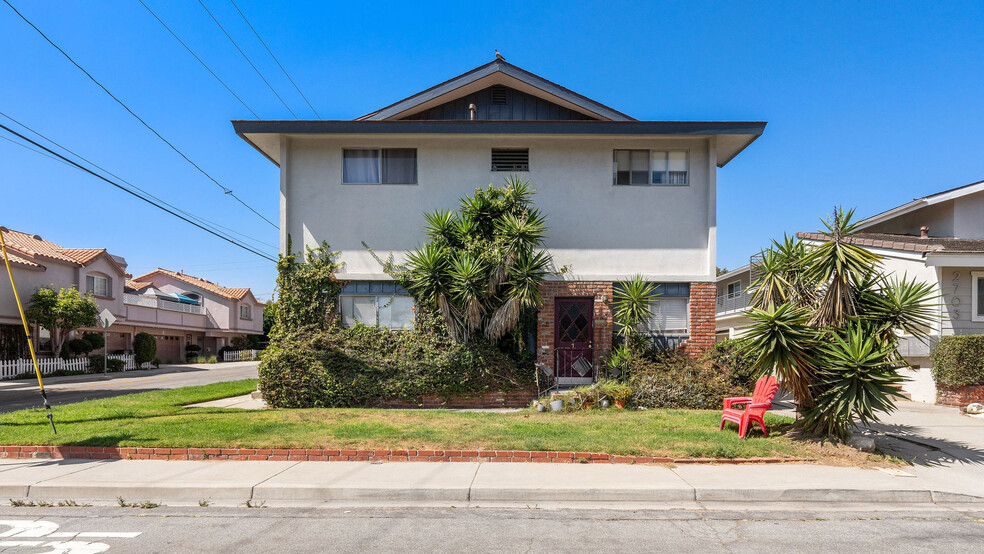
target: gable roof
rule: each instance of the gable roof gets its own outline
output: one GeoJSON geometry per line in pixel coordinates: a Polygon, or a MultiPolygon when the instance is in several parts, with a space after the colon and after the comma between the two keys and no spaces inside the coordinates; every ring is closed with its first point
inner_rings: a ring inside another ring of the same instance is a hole
{"type": "Polygon", "coordinates": [[[164,275],[194,286],[204,290],[232,300],[243,300],[248,294],[253,296],[249,288],[227,288],[198,277],[161,268],[155,270],[135,278],[131,281],[135,284],[146,281],[150,277],[155,274],[159,274],[164,275]]]}
{"type": "Polygon", "coordinates": [[[153,287],[153,284],[149,282],[139,282],[128,278],[125,282],[125,287],[137,291],[139,291],[149,287],[153,287]]]}
{"type": "Polygon", "coordinates": [[[117,258],[108,253],[106,249],[85,249],[65,248],[55,243],[43,239],[39,236],[1,227],[0,229],[9,249],[21,253],[18,257],[24,265],[29,265],[43,268],[44,266],[37,263],[37,259],[44,258],[74,265],[84,267],[103,254],[123,275],[127,275],[126,271],[117,258]]]}
{"type": "MultiPolygon", "coordinates": [[[[860,232],[846,239],[848,243],[861,246],[924,254],[931,253],[984,253],[984,239],[960,239],[940,237],[932,237],[922,238],[911,235],[880,233],[868,233],[860,232]]],[[[799,232],[796,237],[805,240],[825,242],[830,240],[827,234],[816,232],[799,232]]]]}
{"type": "Polygon", "coordinates": [[[559,105],[598,119],[612,121],[633,121],[633,118],[616,110],[500,59],[497,59],[361,117],[356,119],[360,121],[378,121],[398,119],[495,84],[500,84],[547,99],[559,105]]]}
{"type": "Polygon", "coordinates": [[[863,229],[932,205],[956,199],[984,191],[984,180],[957,187],[912,200],[912,201],[890,209],[865,219],[859,222],[859,228],[863,229]]]}

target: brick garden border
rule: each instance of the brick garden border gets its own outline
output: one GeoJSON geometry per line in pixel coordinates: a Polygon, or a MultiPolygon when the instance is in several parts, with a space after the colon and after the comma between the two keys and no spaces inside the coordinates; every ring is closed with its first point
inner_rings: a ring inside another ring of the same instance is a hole
{"type": "Polygon", "coordinates": [[[680,458],[641,456],[622,456],[603,453],[540,451],[433,450],[286,449],[212,448],[150,448],[128,447],[50,446],[1,446],[0,458],[59,459],[192,460],[235,460],[288,461],[379,461],[402,462],[500,462],[523,463],[602,463],[625,464],[733,464],[758,463],[815,462],[812,458],[755,457],[751,458],[680,458]]]}

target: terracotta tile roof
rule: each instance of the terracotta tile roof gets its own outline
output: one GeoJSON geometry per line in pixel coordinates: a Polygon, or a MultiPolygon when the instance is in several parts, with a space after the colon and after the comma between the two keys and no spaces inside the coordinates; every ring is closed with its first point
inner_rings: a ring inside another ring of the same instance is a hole
{"type": "Polygon", "coordinates": [[[153,286],[153,284],[149,282],[139,282],[128,278],[125,282],[125,287],[131,289],[138,291],[148,287],[153,286]]]}
{"type": "MultiPolygon", "coordinates": [[[[917,236],[881,233],[866,233],[862,232],[854,235],[848,239],[848,243],[875,248],[880,248],[925,254],[930,252],[943,253],[984,253],[984,239],[961,239],[946,237],[935,237],[921,238],[917,236]]],[[[797,233],[797,237],[801,239],[826,242],[829,238],[826,234],[816,232],[806,233],[797,233]]]]}
{"type": "Polygon", "coordinates": [[[134,277],[133,281],[139,282],[144,280],[156,273],[163,274],[226,298],[237,300],[241,300],[250,292],[250,288],[227,288],[201,278],[182,273],[175,272],[161,268],[135,278],[134,277]]]}
{"type": "Polygon", "coordinates": [[[52,259],[59,261],[83,266],[87,265],[100,255],[106,254],[112,262],[124,275],[125,270],[116,259],[103,248],[96,249],[92,248],[81,249],[73,248],[65,248],[55,243],[43,239],[38,235],[33,235],[10,229],[0,228],[8,248],[20,251],[22,259],[33,259],[32,265],[42,266],[36,262],[37,257],[52,259]]]}
{"type": "Polygon", "coordinates": [[[21,256],[17,252],[11,248],[8,248],[8,256],[12,264],[18,264],[30,267],[45,269],[47,268],[42,265],[21,256]]]}
{"type": "Polygon", "coordinates": [[[37,235],[32,235],[10,229],[0,229],[3,235],[8,247],[18,250],[30,257],[40,256],[56,260],[75,264],[79,264],[78,260],[63,252],[65,249],[59,245],[43,239],[37,235]]]}

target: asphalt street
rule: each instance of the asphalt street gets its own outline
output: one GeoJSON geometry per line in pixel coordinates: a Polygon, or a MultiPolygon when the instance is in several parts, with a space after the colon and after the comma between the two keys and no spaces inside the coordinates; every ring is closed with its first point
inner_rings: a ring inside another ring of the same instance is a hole
{"type": "MultiPolygon", "coordinates": [[[[89,400],[155,390],[171,389],[189,386],[195,386],[257,377],[258,361],[174,366],[168,366],[157,369],[130,371],[121,373],[98,374],[47,378],[44,380],[49,402],[54,406],[89,400]]],[[[43,406],[36,380],[0,380],[0,413],[43,406]]]]}
{"type": "Polygon", "coordinates": [[[43,552],[86,553],[111,551],[128,552],[369,552],[745,552],[978,552],[984,538],[984,507],[963,510],[928,506],[922,510],[880,505],[870,508],[809,510],[788,507],[782,510],[646,510],[495,508],[324,508],[320,509],[226,508],[78,508],[0,507],[0,552],[23,553],[43,552]]]}

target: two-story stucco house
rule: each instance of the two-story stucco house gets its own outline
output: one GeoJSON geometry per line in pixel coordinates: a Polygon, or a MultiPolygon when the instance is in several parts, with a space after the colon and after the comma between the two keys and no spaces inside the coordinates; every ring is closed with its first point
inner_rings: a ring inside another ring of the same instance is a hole
{"type": "MultiPolygon", "coordinates": [[[[187,344],[198,344],[204,354],[215,354],[235,336],[262,334],[262,303],[257,301],[248,288],[229,289],[184,273],[158,269],[131,280],[125,259],[108,253],[105,249],[84,249],[66,248],[31,234],[0,228],[7,246],[21,301],[26,309],[32,294],[39,288],[74,288],[93,297],[101,310],[108,309],[117,320],[107,331],[107,351],[112,352],[132,350],[133,336],[143,331],[153,335],[157,342],[157,357],[164,361],[178,362],[184,359],[187,344]]],[[[0,359],[27,357],[22,325],[13,293],[4,270],[0,283],[0,359]]],[[[54,355],[50,332],[43,328],[33,328],[34,348],[42,355],[54,355]]],[[[102,332],[101,327],[81,330],[102,332]]]]}
{"type": "MultiPolygon", "coordinates": [[[[984,334],[984,180],[919,198],[863,220],[859,224],[859,232],[850,241],[862,246],[883,257],[882,265],[886,273],[899,277],[905,276],[933,284],[939,296],[939,309],[927,342],[904,336],[899,351],[912,366],[913,370],[902,372],[912,380],[902,387],[916,400],[933,401],[935,392],[929,372],[931,350],[940,336],[967,334],[984,334]]],[[[755,281],[754,268],[748,265],[718,277],[717,328],[719,338],[742,336],[750,324],[744,314],[750,298],[749,285],[755,281]]],[[[802,232],[796,236],[809,244],[818,244],[826,239],[820,233],[802,232]]]]}
{"type": "Polygon", "coordinates": [[[652,329],[692,354],[713,345],[717,172],[764,132],[765,122],[643,122],[499,59],[351,121],[233,121],[235,132],[280,168],[281,250],[291,236],[296,251],[326,240],[346,264],[338,277],[349,282],[340,304],[343,324],[358,320],[399,328],[410,324],[409,298],[397,288],[362,242],[381,254],[393,253],[397,261],[423,241],[423,213],[457,207],[459,198],[491,183],[500,186],[510,174],[530,180],[537,192],[533,200],[546,216],[549,229],[546,244],[559,270],[542,290],[544,303],[538,313],[537,354],[542,367],[570,383],[590,381],[612,342],[612,297],[614,284],[638,274],[659,285],[660,296],[652,329]],[[400,298],[397,311],[388,301],[395,293],[400,298]]]}

